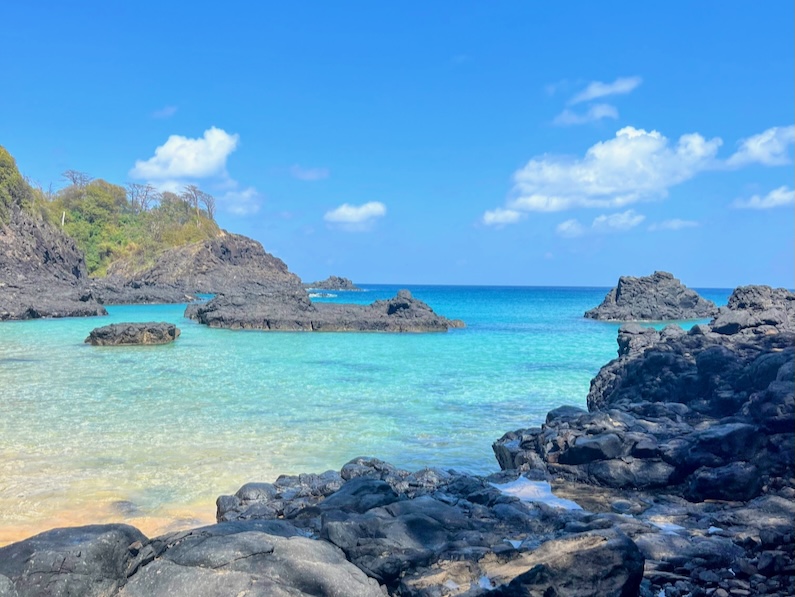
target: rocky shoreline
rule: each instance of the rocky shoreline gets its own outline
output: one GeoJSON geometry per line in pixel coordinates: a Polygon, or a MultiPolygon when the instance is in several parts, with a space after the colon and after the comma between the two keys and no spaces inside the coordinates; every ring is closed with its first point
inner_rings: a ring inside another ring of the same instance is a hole
{"type": "Polygon", "coordinates": [[[619,357],[606,365],[592,382],[587,411],[567,406],[551,411],[542,427],[512,431],[496,442],[493,449],[503,471],[485,478],[433,467],[410,473],[373,458],[357,458],[338,471],[280,477],[272,482],[248,483],[234,495],[217,498],[217,524],[149,539],[128,525],[102,525],[50,531],[0,549],[0,597],[79,595],[207,595],[389,595],[418,597],[508,595],[718,597],[754,595],[791,595],[795,589],[795,368],[795,294],[766,287],[739,287],[711,323],[686,331],[670,326],[659,332],[630,324],[618,332],[619,357]]]}

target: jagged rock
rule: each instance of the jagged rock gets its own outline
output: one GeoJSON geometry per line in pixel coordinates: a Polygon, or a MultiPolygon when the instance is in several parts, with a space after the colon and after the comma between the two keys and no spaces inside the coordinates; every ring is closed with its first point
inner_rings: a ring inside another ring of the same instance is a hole
{"type": "Polygon", "coordinates": [[[305,283],[304,287],[308,289],[315,290],[344,291],[361,291],[362,289],[358,287],[349,279],[332,275],[327,278],[327,279],[310,283],[305,283]]]}
{"type": "Polygon", "coordinates": [[[741,287],[734,291],[727,305],[709,325],[695,327],[688,333],[672,325],[659,332],[632,324],[622,326],[618,334],[618,358],[605,365],[591,382],[587,413],[569,408],[552,411],[543,427],[510,432],[493,445],[502,469],[536,470],[576,481],[618,488],[663,489],[698,502],[706,499],[749,500],[764,491],[793,487],[795,480],[792,446],[795,442],[795,335],[792,324],[795,319],[795,295],[787,290],[764,287],[741,287]]]}
{"type": "Polygon", "coordinates": [[[611,290],[599,306],[586,312],[584,317],[608,321],[651,321],[696,319],[713,317],[718,311],[714,303],[701,297],[694,291],[686,287],[670,273],[659,271],[650,276],[637,278],[629,276],[620,277],[617,286],[611,290]]]}
{"type": "Polygon", "coordinates": [[[32,319],[46,317],[74,317],[108,315],[106,311],[88,289],[88,280],[83,257],[73,240],[43,220],[17,207],[12,207],[7,224],[0,223],[0,320],[32,319]]]}
{"type": "Polygon", "coordinates": [[[312,303],[302,288],[271,287],[259,289],[242,294],[224,294],[213,299],[205,304],[189,306],[184,315],[211,327],[244,329],[303,331],[370,331],[393,332],[430,332],[445,331],[453,327],[463,327],[463,322],[448,319],[434,313],[428,305],[412,297],[409,291],[401,289],[394,298],[375,302],[370,305],[312,303]]]}
{"type": "Polygon", "coordinates": [[[180,334],[180,330],[173,324],[162,322],[150,322],[146,323],[121,323],[95,328],[84,341],[96,346],[127,345],[149,345],[166,344],[174,341],[180,334]]]}
{"type": "Polygon", "coordinates": [[[127,525],[110,524],[71,528],[54,529],[0,549],[0,595],[23,597],[104,597],[116,594],[117,590],[125,584],[139,550],[148,540],[139,530],[127,525]]]}

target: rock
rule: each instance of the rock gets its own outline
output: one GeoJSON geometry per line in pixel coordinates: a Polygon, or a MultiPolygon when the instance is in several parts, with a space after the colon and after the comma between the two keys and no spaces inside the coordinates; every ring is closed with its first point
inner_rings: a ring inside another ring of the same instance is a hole
{"type": "Polygon", "coordinates": [[[619,277],[618,285],[608,293],[601,305],[586,312],[584,317],[608,321],[651,321],[696,319],[713,317],[717,312],[717,308],[712,302],[702,298],[695,292],[682,285],[680,281],[667,272],[656,272],[652,275],[638,278],[626,276],[619,277]]]}
{"type": "Polygon", "coordinates": [[[242,527],[230,528],[228,524],[207,527],[186,533],[179,533],[159,540],[157,559],[136,572],[120,592],[118,597],[214,597],[218,595],[283,596],[300,597],[342,595],[353,597],[384,597],[378,583],[368,578],[357,568],[348,562],[340,550],[326,542],[298,536],[284,537],[242,527]]]}
{"type": "Polygon", "coordinates": [[[332,275],[325,280],[309,283],[305,283],[304,287],[311,290],[347,291],[361,291],[362,289],[354,285],[354,283],[349,279],[332,275]]]}
{"type": "Polygon", "coordinates": [[[97,346],[140,345],[149,345],[166,344],[174,341],[180,334],[180,330],[173,324],[162,322],[149,322],[147,323],[125,323],[113,324],[97,328],[91,331],[85,342],[97,346]]]}
{"type": "Polygon", "coordinates": [[[438,332],[465,325],[461,321],[447,319],[434,313],[428,305],[416,299],[406,290],[399,291],[396,297],[366,305],[311,303],[303,288],[289,287],[271,287],[245,293],[220,295],[203,305],[191,305],[185,312],[186,316],[211,327],[238,329],[250,329],[292,331],[369,331],[396,332],[438,332]]]}
{"type": "Polygon", "coordinates": [[[125,584],[138,552],[138,548],[148,539],[136,529],[127,525],[112,524],[58,529],[54,529],[0,549],[0,596],[4,585],[14,587],[5,594],[21,597],[69,597],[73,596],[94,597],[115,595],[117,590],[125,584]]]}
{"type": "Polygon", "coordinates": [[[561,539],[548,541],[532,552],[503,565],[487,570],[487,577],[495,590],[487,594],[505,597],[520,595],[564,595],[572,597],[622,597],[637,594],[643,577],[644,558],[636,545],[622,533],[608,531],[579,534],[561,539]]]}

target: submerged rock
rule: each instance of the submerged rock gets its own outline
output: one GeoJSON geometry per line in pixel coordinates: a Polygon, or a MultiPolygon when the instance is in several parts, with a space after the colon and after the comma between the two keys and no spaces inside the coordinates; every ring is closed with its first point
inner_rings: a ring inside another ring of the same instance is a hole
{"type": "Polygon", "coordinates": [[[650,276],[637,278],[629,276],[620,277],[617,286],[611,290],[599,306],[586,312],[584,317],[608,321],[650,321],[695,319],[714,317],[718,311],[714,303],[701,297],[694,291],[686,287],[670,273],[659,271],[650,276]]]}
{"type": "Polygon", "coordinates": [[[121,323],[95,328],[84,341],[96,346],[123,345],[153,345],[166,344],[174,341],[179,337],[180,331],[175,324],[163,322],[149,322],[145,323],[121,323]]]}

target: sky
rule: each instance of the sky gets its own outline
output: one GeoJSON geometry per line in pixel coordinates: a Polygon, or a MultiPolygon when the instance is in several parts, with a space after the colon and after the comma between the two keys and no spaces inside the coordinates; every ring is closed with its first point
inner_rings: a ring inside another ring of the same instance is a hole
{"type": "Polygon", "coordinates": [[[221,227],[256,239],[306,281],[339,274],[360,283],[612,286],[619,276],[671,271],[688,286],[725,288],[754,283],[792,287],[794,274],[793,142],[794,82],[793,4],[790,0],[641,3],[619,2],[279,2],[7,2],[0,27],[0,143],[14,155],[22,173],[45,188],[65,186],[61,173],[71,168],[119,184],[138,182],[174,190],[193,183],[216,196],[221,227]]]}

